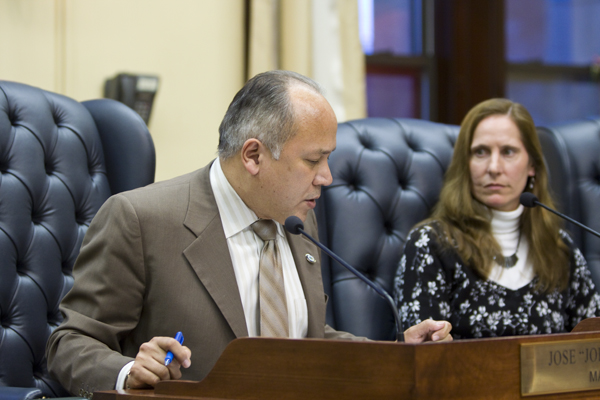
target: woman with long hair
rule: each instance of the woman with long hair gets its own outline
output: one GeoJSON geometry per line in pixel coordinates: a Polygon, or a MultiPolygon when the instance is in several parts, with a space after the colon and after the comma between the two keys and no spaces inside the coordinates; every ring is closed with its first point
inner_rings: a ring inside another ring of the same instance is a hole
{"type": "Polygon", "coordinates": [[[548,176],[534,122],[526,109],[521,105],[505,99],[491,99],[478,104],[464,118],[440,196],[430,218],[420,223],[409,234],[395,279],[394,296],[404,323],[414,324],[429,318],[447,320],[452,323],[454,338],[484,337],[564,332],[569,331],[584,318],[600,315],[600,298],[592,281],[585,259],[568,234],[563,231],[558,217],[539,208],[524,208],[518,199],[524,191],[532,192],[546,205],[554,207],[548,188],[548,176]]]}

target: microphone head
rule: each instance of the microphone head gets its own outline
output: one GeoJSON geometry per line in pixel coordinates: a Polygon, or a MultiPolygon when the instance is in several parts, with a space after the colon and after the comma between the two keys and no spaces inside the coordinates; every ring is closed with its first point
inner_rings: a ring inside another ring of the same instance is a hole
{"type": "Polygon", "coordinates": [[[530,192],[523,192],[520,196],[520,202],[523,206],[528,207],[535,207],[538,200],[537,196],[530,192]]]}
{"type": "Polygon", "coordinates": [[[289,216],[285,221],[285,229],[290,233],[298,235],[304,229],[304,225],[300,218],[296,216],[289,216]]]}

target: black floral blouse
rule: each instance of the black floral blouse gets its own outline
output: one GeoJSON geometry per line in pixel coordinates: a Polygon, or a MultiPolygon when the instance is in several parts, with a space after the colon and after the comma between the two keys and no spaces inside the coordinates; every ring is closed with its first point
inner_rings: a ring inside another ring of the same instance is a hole
{"type": "Polygon", "coordinates": [[[567,289],[561,292],[556,290],[546,294],[535,289],[539,278],[534,278],[530,283],[516,290],[509,289],[493,281],[483,279],[464,264],[456,251],[442,249],[436,238],[432,225],[426,225],[410,231],[396,275],[394,285],[394,296],[403,326],[408,327],[430,318],[449,321],[452,325],[452,336],[456,339],[567,332],[583,319],[600,315],[600,299],[583,256],[567,234],[561,231],[564,240],[571,247],[570,268],[570,281],[567,289]]]}

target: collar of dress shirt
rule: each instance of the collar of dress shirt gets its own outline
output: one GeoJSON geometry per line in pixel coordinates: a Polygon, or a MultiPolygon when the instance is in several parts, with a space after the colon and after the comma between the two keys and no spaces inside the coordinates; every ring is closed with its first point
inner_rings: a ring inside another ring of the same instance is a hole
{"type": "MultiPolygon", "coordinates": [[[[237,234],[247,228],[253,223],[259,219],[255,213],[244,203],[227,179],[221,167],[218,156],[211,166],[210,171],[210,182],[221,218],[225,235],[227,239],[237,234]]],[[[276,221],[278,235],[283,236],[283,226],[276,221]]]]}

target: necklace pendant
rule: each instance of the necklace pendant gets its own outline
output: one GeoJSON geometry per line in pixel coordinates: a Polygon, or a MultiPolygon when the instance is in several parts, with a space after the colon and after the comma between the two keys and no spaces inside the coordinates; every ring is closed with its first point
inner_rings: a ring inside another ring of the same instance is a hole
{"type": "Polygon", "coordinates": [[[518,260],[518,258],[516,254],[514,254],[510,256],[504,258],[504,263],[503,267],[507,269],[509,269],[513,267],[517,264],[518,260]]]}
{"type": "Polygon", "coordinates": [[[521,239],[521,234],[522,232],[520,230],[515,251],[515,253],[507,257],[503,257],[504,261],[502,265],[499,264],[497,260],[498,257],[494,256],[493,259],[497,264],[506,269],[509,269],[513,267],[517,264],[518,260],[517,254],[518,252],[521,239]]]}

